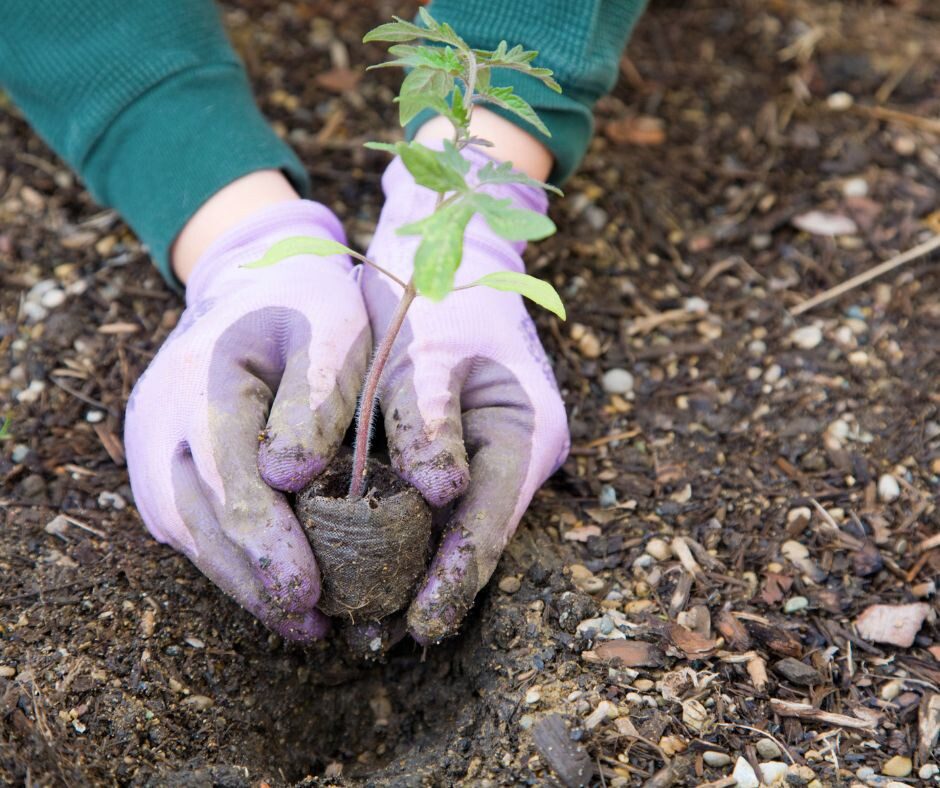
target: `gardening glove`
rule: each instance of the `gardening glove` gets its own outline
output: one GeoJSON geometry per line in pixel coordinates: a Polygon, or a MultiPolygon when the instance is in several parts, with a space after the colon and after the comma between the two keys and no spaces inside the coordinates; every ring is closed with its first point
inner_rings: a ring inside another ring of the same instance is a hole
{"type": "Polygon", "coordinates": [[[320,592],[319,574],[311,548],[282,491],[299,491],[330,462],[352,417],[371,347],[368,319],[350,260],[346,256],[322,257],[296,256],[269,268],[249,269],[242,266],[258,259],[277,241],[299,235],[345,240],[338,219],[323,205],[301,200],[279,204],[256,214],[219,239],[200,259],[189,282],[183,316],[133,390],[127,407],[125,441],[131,483],[139,511],[152,536],[184,553],[212,581],[273,630],[289,640],[307,641],[325,633],[329,621],[315,608],[320,592]]]}
{"type": "MultiPolygon", "coordinates": [[[[419,297],[411,306],[380,382],[379,396],[394,471],[418,489],[432,507],[442,507],[459,498],[426,577],[408,611],[408,630],[421,643],[433,642],[456,632],[478,593],[487,582],[537,488],[563,463],[570,445],[565,410],[551,368],[520,295],[480,287],[453,293],[438,304],[419,297]]],[[[398,227],[428,216],[435,209],[436,193],[417,185],[399,158],[385,172],[382,182],[386,200],[368,257],[405,282],[410,278],[419,237],[397,235],[398,227]]],[[[459,286],[496,271],[525,271],[521,256],[525,243],[510,243],[492,232],[481,216],[475,216],[466,230],[463,260],[454,283],[459,286]]],[[[403,288],[368,266],[363,272],[363,291],[376,344],[386,331],[403,288]]],[[[546,212],[548,200],[540,189],[517,184],[485,187],[495,198],[511,200],[513,207],[546,212]]],[[[472,164],[468,182],[489,157],[468,148],[463,154],[472,164]]]]}

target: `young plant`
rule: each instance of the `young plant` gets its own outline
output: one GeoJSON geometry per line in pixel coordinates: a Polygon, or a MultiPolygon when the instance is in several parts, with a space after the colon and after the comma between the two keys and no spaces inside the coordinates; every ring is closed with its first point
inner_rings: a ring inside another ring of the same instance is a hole
{"type": "Polygon", "coordinates": [[[363,386],[359,407],[349,498],[357,499],[364,494],[370,435],[379,381],[408,310],[417,296],[439,302],[452,292],[479,286],[516,292],[565,319],[564,305],[551,284],[528,275],[514,272],[494,272],[461,287],[454,287],[454,276],[462,261],[465,229],[473,216],[480,213],[493,232],[510,241],[538,241],[556,232],[553,222],[539,212],[511,207],[510,200],[500,200],[478,189],[488,184],[521,183],[561,194],[558,189],[512,169],[511,162],[489,162],[478,170],[475,185],[467,182],[470,164],[459,152],[470,146],[489,147],[490,141],[471,136],[470,125],[475,106],[489,104],[514,114],[544,134],[550,133],[531,106],[510,88],[492,85],[491,74],[497,68],[511,69],[530,75],[557,92],[561,91],[550,70],[531,65],[538,53],[502,42],[492,51],[473,49],[446,23],[438,23],[425,9],[418,10],[423,27],[398,18],[371,31],[362,40],[388,42],[393,59],[370,68],[397,66],[409,69],[397,98],[400,123],[404,126],[426,108],[446,117],[453,126],[453,139],[444,141],[442,150],[435,150],[418,142],[366,143],[366,147],[398,155],[417,183],[437,193],[435,210],[427,217],[396,229],[399,235],[422,237],[414,258],[413,276],[405,283],[358,252],[330,239],[291,237],[273,245],[262,258],[247,267],[265,267],[297,255],[329,256],[344,253],[386,274],[402,288],[402,296],[387,331],[378,344],[363,386]]]}

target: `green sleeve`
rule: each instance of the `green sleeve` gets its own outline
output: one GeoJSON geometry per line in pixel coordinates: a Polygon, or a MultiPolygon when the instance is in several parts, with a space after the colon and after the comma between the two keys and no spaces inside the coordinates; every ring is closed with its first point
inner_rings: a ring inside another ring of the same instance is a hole
{"type": "MultiPolygon", "coordinates": [[[[552,69],[563,90],[560,96],[533,78],[514,71],[495,71],[492,78],[494,85],[510,86],[535,109],[551,132],[550,139],[513,115],[497,108],[493,110],[541,138],[556,158],[550,181],[561,184],[577,168],[586,151],[593,132],[593,107],[597,100],[611,90],[616,82],[621,56],[634,26],[645,8],[646,0],[433,0],[428,10],[438,21],[447,22],[474,48],[493,50],[501,40],[539,52],[534,64],[552,69]]],[[[408,126],[411,134],[431,115],[425,112],[408,126]]]]}
{"type": "Polygon", "coordinates": [[[242,65],[227,41],[213,0],[0,0],[0,84],[47,143],[76,170],[98,202],[116,208],[149,248],[162,273],[172,281],[168,261],[169,247],[185,223],[211,195],[240,176],[262,169],[281,169],[302,193],[308,190],[307,176],[297,157],[273,132],[256,106],[242,65]]]}

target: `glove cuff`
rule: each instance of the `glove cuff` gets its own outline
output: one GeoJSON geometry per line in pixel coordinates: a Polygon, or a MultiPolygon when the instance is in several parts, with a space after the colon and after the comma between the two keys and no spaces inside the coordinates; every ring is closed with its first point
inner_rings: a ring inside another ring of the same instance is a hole
{"type": "MultiPolygon", "coordinates": [[[[261,258],[271,246],[283,239],[295,236],[308,236],[331,239],[346,244],[346,238],[341,223],[332,211],[322,204],[308,200],[291,200],[267,207],[253,214],[217,239],[200,257],[187,284],[186,303],[190,306],[201,301],[219,277],[261,258]]],[[[348,258],[336,256],[335,260],[349,270],[352,265],[348,258]]],[[[272,272],[267,269],[261,269],[255,273],[270,276],[272,272]]]]}

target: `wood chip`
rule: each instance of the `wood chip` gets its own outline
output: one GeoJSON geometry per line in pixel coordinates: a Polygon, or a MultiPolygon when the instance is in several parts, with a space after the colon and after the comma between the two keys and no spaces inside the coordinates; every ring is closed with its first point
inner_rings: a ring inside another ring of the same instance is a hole
{"type": "Polygon", "coordinates": [[[105,423],[101,422],[92,425],[95,432],[112,461],[119,466],[124,466],[126,459],[123,443],[121,438],[107,427],[105,423]]]}
{"type": "Polygon", "coordinates": [[[782,717],[792,717],[811,720],[835,726],[856,729],[872,729],[876,727],[874,722],[840,714],[827,712],[816,708],[809,704],[787,701],[780,699],[770,699],[771,710],[782,717]]]}
{"type": "Polygon", "coordinates": [[[329,91],[340,94],[352,91],[357,87],[363,76],[362,72],[357,70],[352,70],[348,68],[334,68],[317,74],[314,78],[315,83],[329,91]]]}
{"type": "Polygon", "coordinates": [[[561,715],[553,713],[538,720],[533,727],[533,737],[535,745],[541,755],[554,771],[563,784],[569,788],[576,788],[589,785],[594,775],[594,764],[582,745],[572,741],[568,727],[561,715]]]}
{"type": "Polygon", "coordinates": [[[117,322],[113,323],[100,325],[97,329],[99,333],[111,335],[122,334],[130,334],[138,332],[141,328],[138,324],[127,322],[117,322]]]}
{"type": "Polygon", "coordinates": [[[750,620],[746,620],[745,625],[751,637],[772,651],[783,656],[798,658],[802,656],[802,645],[799,639],[791,633],[779,627],[750,620]]]}
{"type": "Polygon", "coordinates": [[[751,646],[751,639],[744,625],[729,611],[723,610],[718,615],[716,621],[716,626],[718,631],[726,641],[730,648],[734,650],[747,651],[751,646]]]}
{"type": "Polygon", "coordinates": [[[854,622],[860,636],[866,640],[893,645],[906,648],[912,646],[917,634],[930,611],[930,606],[926,602],[902,605],[871,605],[854,622]]]}
{"type": "Polygon", "coordinates": [[[934,693],[924,697],[920,705],[918,722],[919,744],[919,753],[921,761],[926,761],[940,737],[940,694],[934,693]]]}
{"type": "Polygon", "coordinates": [[[669,623],[665,628],[665,634],[673,646],[681,650],[687,659],[700,659],[712,655],[717,649],[719,642],[687,628],[676,623],[669,623]]]}
{"type": "Polygon", "coordinates": [[[608,662],[614,664],[621,664],[627,667],[655,667],[662,666],[665,662],[665,656],[662,650],[653,644],[642,641],[612,640],[600,644],[592,651],[584,651],[581,656],[588,662],[608,662]]]}

